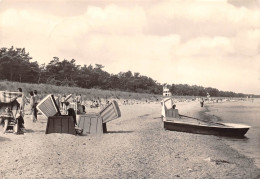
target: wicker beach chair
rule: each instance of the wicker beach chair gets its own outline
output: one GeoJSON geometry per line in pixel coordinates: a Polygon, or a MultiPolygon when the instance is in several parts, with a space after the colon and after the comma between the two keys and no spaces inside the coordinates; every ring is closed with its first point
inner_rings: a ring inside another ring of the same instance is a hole
{"type": "Polygon", "coordinates": [[[171,98],[166,98],[161,101],[162,109],[161,115],[164,122],[166,118],[167,117],[171,117],[168,119],[173,118],[177,118],[181,117],[179,115],[178,109],[175,109],[173,108],[174,104],[173,98],[169,97],[171,98]]]}
{"type": "Polygon", "coordinates": [[[18,132],[19,130],[18,126],[19,128],[18,120],[15,118],[19,112],[19,106],[20,106],[16,99],[22,95],[22,93],[18,92],[12,92],[4,91],[0,91],[0,111],[1,125],[7,125],[5,124],[4,124],[7,119],[8,121],[8,122],[7,126],[3,126],[6,128],[6,132],[10,130],[14,131],[12,132],[18,132]],[[6,112],[7,107],[10,111],[11,112],[6,112]],[[14,127],[16,127],[16,130],[14,130],[14,127]]]}
{"type": "Polygon", "coordinates": [[[108,122],[118,118],[121,117],[121,113],[118,105],[116,101],[113,101],[110,103],[103,109],[101,111],[97,113],[93,113],[81,115],[77,115],[77,126],[83,130],[83,134],[102,134],[107,132],[107,124],[108,122]]]}
{"type": "Polygon", "coordinates": [[[47,120],[46,133],[45,131],[46,134],[53,133],[66,133],[76,135],[75,126],[75,121],[73,117],[74,116],[62,115],[61,114],[59,108],[56,102],[55,97],[51,94],[49,95],[48,95],[43,99],[40,102],[37,106],[37,108],[43,115],[47,120]]]}
{"type": "Polygon", "coordinates": [[[55,99],[54,95],[50,94],[51,95],[48,95],[39,102],[39,104],[35,107],[42,113],[44,117],[48,119],[48,117],[54,116],[58,116],[61,115],[60,111],[55,99]]]}

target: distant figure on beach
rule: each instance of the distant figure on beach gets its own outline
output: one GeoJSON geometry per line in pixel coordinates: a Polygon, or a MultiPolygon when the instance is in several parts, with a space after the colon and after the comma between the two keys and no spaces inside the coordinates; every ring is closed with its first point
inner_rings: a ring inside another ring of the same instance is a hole
{"type": "Polygon", "coordinates": [[[202,97],[200,101],[201,107],[203,107],[204,103],[204,99],[202,97]]]}
{"type": "Polygon", "coordinates": [[[99,106],[98,101],[96,100],[94,100],[94,107],[98,108],[99,106]]]}
{"type": "Polygon", "coordinates": [[[65,101],[63,107],[63,111],[65,115],[66,115],[68,111],[67,110],[68,108],[70,103],[67,101],[65,101]]]}
{"type": "Polygon", "coordinates": [[[34,92],[32,91],[29,92],[30,96],[30,106],[31,114],[31,118],[33,122],[36,122],[35,112],[36,106],[35,105],[35,101],[34,92]]]}
{"type": "Polygon", "coordinates": [[[210,101],[210,95],[207,91],[207,100],[209,104],[210,101]]]}
{"type": "Polygon", "coordinates": [[[92,108],[98,108],[99,106],[98,101],[96,99],[95,101],[95,97],[94,99],[90,101],[93,103],[89,106],[92,108]]]}
{"type": "Polygon", "coordinates": [[[254,99],[251,95],[250,98],[250,100],[253,104],[254,99]]]}
{"type": "Polygon", "coordinates": [[[38,103],[38,99],[37,92],[38,94],[37,90],[34,90],[33,93],[34,97],[34,101],[35,105],[34,103],[35,108],[34,111],[35,115],[34,113],[36,121],[37,121],[37,113],[38,111],[36,107],[38,103]]]}
{"type": "Polygon", "coordinates": [[[64,107],[65,103],[64,105],[66,96],[65,93],[61,98],[61,107],[63,111],[64,107]]]}
{"type": "Polygon", "coordinates": [[[82,97],[80,93],[77,97],[76,95],[76,102],[80,104],[82,103],[82,97]]]}

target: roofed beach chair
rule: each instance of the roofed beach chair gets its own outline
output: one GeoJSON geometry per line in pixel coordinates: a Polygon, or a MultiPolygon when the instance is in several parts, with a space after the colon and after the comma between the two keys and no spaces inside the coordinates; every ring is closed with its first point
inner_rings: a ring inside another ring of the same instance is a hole
{"type": "Polygon", "coordinates": [[[73,116],[63,115],[61,115],[58,105],[57,106],[56,101],[54,95],[50,94],[51,95],[48,95],[43,99],[41,101],[37,106],[37,108],[43,115],[47,119],[46,134],[53,133],[66,133],[76,135],[74,119],[73,120],[73,116]]]}
{"type": "Polygon", "coordinates": [[[112,101],[112,102],[108,104],[105,108],[100,111],[100,115],[102,119],[103,125],[103,131],[106,132],[107,132],[107,125],[106,125],[108,122],[118,118],[121,117],[121,112],[119,108],[118,103],[116,101],[112,101]]]}
{"type": "Polygon", "coordinates": [[[90,114],[78,115],[77,116],[77,127],[82,130],[82,134],[84,135],[89,134],[103,134],[104,132],[102,123],[102,119],[98,113],[88,113],[90,114]]]}
{"type": "Polygon", "coordinates": [[[46,118],[53,116],[57,116],[61,115],[60,111],[56,102],[54,95],[50,95],[52,94],[48,95],[40,101],[40,103],[38,104],[36,108],[42,113],[45,117],[46,118]]]}
{"type": "Polygon", "coordinates": [[[118,118],[121,117],[121,112],[119,108],[118,103],[115,101],[113,101],[110,103],[103,109],[99,112],[102,119],[102,122],[105,123],[109,122],[110,121],[118,118]]]}
{"type": "Polygon", "coordinates": [[[87,114],[81,115],[77,115],[77,119],[78,127],[82,129],[83,129],[83,134],[100,134],[105,133],[107,132],[107,128],[106,123],[113,120],[118,118],[121,117],[121,113],[117,102],[115,101],[113,101],[110,103],[103,109],[98,113],[87,114]]]}
{"type": "Polygon", "coordinates": [[[161,101],[162,107],[162,114],[161,114],[164,121],[166,117],[174,118],[178,118],[180,117],[178,111],[178,109],[174,109],[173,106],[174,106],[174,102],[172,98],[170,97],[171,98],[166,98],[161,101]]]}
{"type": "Polygon", "coordinates": [[[16,99],[21,96],[22,96],[22,93],[20,92],[16,92],[0,91],[0,122],[3,126],[4,124],[4,132],[10,130],[11,130],[14,132],[18,132],[19,129],[17,128],[19,127],[18,120],[15,118],[19,112],[19,106],[20,106],[16,99]]]}

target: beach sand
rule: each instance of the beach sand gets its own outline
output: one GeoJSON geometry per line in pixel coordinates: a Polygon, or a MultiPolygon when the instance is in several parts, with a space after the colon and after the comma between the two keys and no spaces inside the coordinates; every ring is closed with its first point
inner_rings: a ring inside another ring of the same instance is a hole
{"type": "MultiPolygon", "coordinates": [[[[228,146],[216,136],[212,136],[184,133],[164,130],[160,116],[161,112],[161,107],[159,103],[155,104],[149,104],[121,105],[120,109],[123,117],[112,121],[107,124],[107,128],[109,133],[97,136],[77,136],[66,134],[51,134],[45,135],[46,121],[41,115],[37,123],[33,123],[27,115],[25,119],[25,125],[27,132],[23,135],[15,135],[11,133],[4,134],[0,133],[0,178],[260,178],[260,171],[254,164],[252,159],[247,158],[228,146]]],[[[183,102],[176,105],[182,115],[189,115],[195,117],[202,117],[200,112],[202,109],[197,102],[193,102],[187,103],[183,102]]]]}

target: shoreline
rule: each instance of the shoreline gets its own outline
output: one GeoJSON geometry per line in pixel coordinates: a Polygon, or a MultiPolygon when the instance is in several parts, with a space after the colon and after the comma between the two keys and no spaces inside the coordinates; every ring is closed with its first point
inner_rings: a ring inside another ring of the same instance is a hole
{"type": "MultiPolygon", "coordinates": [[[[239,152],[240,154],[244,155],[249,158],[253,159],[256,166],[256,167],[260,169],[260,153],[256,151],[258,150],[259,151],[254,144],[255,141],[257,143],[258,138],[257,137],[259,133],[255,133],[255,132],[259,127],[259,123],[247,123],[251,120],[247,121],[246,120],[242,121],[236,120],[233,120],[237,118],[233,116],[234,114],[230,112],[226,113],[225,110],[229,111],[227,110],[231,106],[236,106],[240,107],[240,108],[245,105],[246,109],[249,107],[246,105],[252,105],[252,103],[246,104],[249,102],[245,101],[236,101],[238,102],[233,102],[229,104],[222,104],[226,107],[224,109],[223,106],[218,106],[219,104],[215,105],[211,103],[210,106],[207,106],[207,113],[203,115],[208,115],[216,117],[220,121],[225,122],[236,123],[240,123],[248,125],[252,126],[251,127],[247,133],[244,138],[240,139],[227,138],[223,138],[223,141],[232,148],[239,152]]],[[[244,110],[246,111],[241,111],[240,115],[247,114],[248,110],[244,110]]],[[[251,116],[247,116],[250,118],[248,119],[254,119],[249,117],[251,116]]]]}
{"type": "MultiPolygon", "coordinates": [[[[0,164],[0,178],[82,178],[86,177],[91,178],[198,178],[256,178],[260,176],[260,170],[255,167],[252,160],[239,153],[227,145],[216,136],[211,136],[170,131],[164,130],[162,126],[162,122],[160,118],[160,111],[161,107],[159,103],[157,104],[147,104],[125,105],[120,106],[122,117],[108,123],[108,133],[98,136],[75,136],[67,134],[49,134],[45,135],[46,120],[40,117],[38,123],[32,123],[27,115],[25,119],[25,125],[28,132],[23,135],[16,135],[9,133],[5,135],[0,134],[0,142],[1,146],[0,151],[3,155],[0,164]]],[[[197,103],[176,103],[180,113],[197,115],[201,109],[197,103]]]]}

